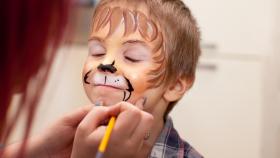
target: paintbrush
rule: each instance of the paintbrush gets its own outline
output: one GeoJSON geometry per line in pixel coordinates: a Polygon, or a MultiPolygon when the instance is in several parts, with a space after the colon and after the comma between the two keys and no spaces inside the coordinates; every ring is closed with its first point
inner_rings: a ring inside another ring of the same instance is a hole
{"type": "MultiPolygon", "coordinates": [[[[104,135],[99,146],[96,156],[96,158],[102,158],[104,154],[110,138],[113,128],[115,124],[116,117],[112,116],[110,119],[104,135]]],[[[101,104],[102,103],[98,102],[97,101],[96,106],[101,106],[101,104]]]]}

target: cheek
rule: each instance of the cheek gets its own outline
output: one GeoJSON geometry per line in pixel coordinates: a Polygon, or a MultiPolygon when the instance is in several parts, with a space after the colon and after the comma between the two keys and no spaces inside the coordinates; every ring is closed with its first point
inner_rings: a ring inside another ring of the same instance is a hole
{"type": "Polygon", "coordinates": [[[92,89],[90,83],[89,84],[85,82],[90,82],[91,74],[89,74],[86,78],[86,74],[90,71],[95,71],[96,67],[97,69],[98,63],[99,62],[95,62],[90,59],[87,59],[84,65],[82,73],[82,80],[85,91],[88,96],[90,96],[92,92],[92,89]]]}
{"type": "Polygon", "coordinates": [[[84,65],[83,70],[83,77],[88,71],[92,70],[95,70],[99,64],[97,61],[94,61],[90,59],[87,59],[87,60],[84,65]]]}
{"type": "Polygon", "coordinates": [[[151,62],[143,64],[140,66],[134,67],[132,68],[128,67],[125,71],[124,75],[128,78],[132,85],[134,89],[133,95],[134,94],[143,94],[150,86],[150,82],[148,82],[151,78],[150,74],[149,76],[150,71],[154,69],[154,67],[153,63],[149,63],[151,62]]]}
{"type": "Polygon", "coordinates": [[[136,94],[142,93],[146,90],[148,86],[147,85],[147,75],[144,73],[135,72],[131,72],[128,77],[134,89],[134,93],[138,93],[136,94]]]}

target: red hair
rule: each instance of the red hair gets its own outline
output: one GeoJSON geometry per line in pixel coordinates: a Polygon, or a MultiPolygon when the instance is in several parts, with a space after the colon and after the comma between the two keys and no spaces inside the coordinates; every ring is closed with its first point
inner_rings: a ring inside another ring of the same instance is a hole
{"type": "Polygon", "coordinates": [[[46,82],[49,69],[55,55],[55,51],[61,42],[68,19],[70,0],[2,0],[0,7],[0,15],[1,19],[0,32],[1,36],[0,41],[0,47],[1,51],[0,56],[0,73],[1,71],[0,84],[0,143],[6,143],[19,115],[24,112],[26,113],[26,120],[25,141],[29,133],[35,111],[44,86],[46,82]],[[20,90],[22,97],[17,107],[15,115],[11,116],[7,114],[11,105],[11,102],[14,92],[20,90]],[[32,83],[32,87],[30,87],[30,83],[32,83]]]}

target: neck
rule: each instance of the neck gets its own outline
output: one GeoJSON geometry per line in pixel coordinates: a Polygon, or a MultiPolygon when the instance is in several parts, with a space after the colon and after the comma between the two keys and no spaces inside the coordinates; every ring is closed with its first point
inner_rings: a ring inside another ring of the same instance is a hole
{"type": "Polygon", "coordinates": [[[142,147],[139,153],[139,156],[136,156],[140,158],[144,157],[148,157],[150,154],[154,145],[156,142],[164,126],[164,119],[162,118],[160,119],[154,120],[154,123],[151,129],[153,130],[151,131],[150,132],[150,138],[149,136],[148,140],[144,140],[143,146],[142,147]]]}
{"type": "Polygon", "coordinates": [[[137,157],[138,158],[148,157],[149,156],[151,152],[153,147],[161,133],[164,127],[164,114],[168,106],[168,102],[166,100],[162,99],[155,103],[151,103],[152,105],[156,105],[152,108],[144,110],[150,113],[154,116],[154,119],[152,127],[150,133],[150,137],[146,140],[143,141],[143,145],[137,157]]]}

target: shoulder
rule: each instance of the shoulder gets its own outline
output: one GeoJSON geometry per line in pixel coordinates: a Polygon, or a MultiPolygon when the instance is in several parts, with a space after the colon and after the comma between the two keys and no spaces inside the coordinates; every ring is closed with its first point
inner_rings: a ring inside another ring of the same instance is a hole
{"type": "Polygon", "coordinates": [[[203,158],[203,156],[198,152],[190,145],[188,145],[190,144],[184,141],[184,156],[182,157],[187,158],[203,158]]]}
{"type": "Polygon", "coordinates": [[[176,130],[173,126],[173,124],[171,118],[168,118],[165,124],[165,126],[160,136],[154,146],[151,153],[150,158],[166,157],[171,158],[203,158],[192,146],[181,138],[176,130]]]}
{"type": "Polygon", "coordinates": [[[177,155],[176,158],[203,158],[203,156],[194,148],[187,142],[180,137],[178,133],[175,129],[176,128],[172,128],[171,133],[172,133],[169,138],[167,142],[167,146],[169,146],[169,149],[174,149],[169,151],[173,151],[173,155],[177,155]]]}

